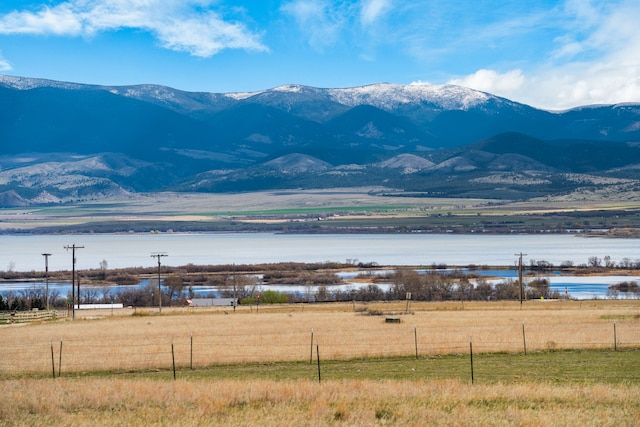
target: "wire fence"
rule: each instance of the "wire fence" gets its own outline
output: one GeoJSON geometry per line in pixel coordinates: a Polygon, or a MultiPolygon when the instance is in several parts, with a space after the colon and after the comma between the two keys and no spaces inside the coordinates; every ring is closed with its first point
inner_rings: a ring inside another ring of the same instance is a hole
{"type": "MultiPolygon", "coordinates": [[[[635,366],[640,366],[640,321],[610,322],[563,323],[559,325],[519,323],[496,325],[500,333],[488,332],[486,326],[470,327],[463,331],[458,327],[441,326],[427,330],[406,324],[389,325],[393,330],[382,334],[380,328],[351,327],[347,324],[338,329],[291,329],[285,332],[240,332],[229,329],[221,329],[215,333],[200,334],[196,331],[179,336],[158,335],[146,337],[142,335],[91,339],[58,337],[45,342],[3,342],[0,363],[0,376],[52,374],[53,377],[91,372],[122,373],[161,370],[190,370],[233,365],[285,362],[307,362],[312,365],[321,358],[328,363],[335,361],[347,361],[354,368],[365,359],[369,369],[377,363],[384,363],[385,375],[422,371],[423,377],[434,378],[467,375],[473,363],[466,359],[476,354],[486,363],[497,357],[504,358],[491,364],[509,366],[508,376],[513,376],[513,370],[540,377],[549,375],[549,360],[536,367],[524,355],[545,350],[562,350],[566,349],[589,350],[600,349],[610,354],[633,353],[636,361],[635,366]],[[446,370],[424,372],[428,365],[425,360],[448,357],[446,370]]],[[[503,371],[494,367],[491,372],[482,372],[481,364],[478,368],[482,375],[500,379],[503,371]]],[[[629,367],[628,379],[637,381],[640,370],[629,367]]],[[[610,364],[623,363],[614,357],[610,357],[610,364]]],[[[564,375],[569,375],[572,368],[564,368],[564,375]]],[[[584,374],[573,372],[577,378],[584,374]]]]}

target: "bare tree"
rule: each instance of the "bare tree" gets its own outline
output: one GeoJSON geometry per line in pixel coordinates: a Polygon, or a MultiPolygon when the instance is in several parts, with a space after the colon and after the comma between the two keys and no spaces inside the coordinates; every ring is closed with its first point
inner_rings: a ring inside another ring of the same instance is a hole
{"type": "Polygon", "coordinates": [[[92,304],[97,303],[99,299],[101,293],[99,288],[92,286],[85,286],[82,293],[81,297],[82,299],[81,303],[92,304]]]}
{"type": "Polygon", "coordinates": [[[512,300],[519,299],[520,293],[520,286],[518,282],[513,280],[505,280],[495,285],[495,295],[497,299],[504,300],[512,300]]]}
{"type": "Polygon", "coordinates": [[[596,256],[592,256],[588,258],[588,265],[592,267],[600,267],[602,263],[602,260],[596,256]]]}
{"type": "Polygon", "coordinates": [[[484,279],[479,279],[476,284],[475,289],[474,295],[479,299],[484,300],[490,300],[494,295],[494,290],[493,286],[489,282],[484,279]]]}
{"type": "Polygon", "coordinates": [[[177,275],[170,275],[164,279],[163,284],[166,289],[166,294],[168,297],[169,301],[173,301],[174,299],[178,299],[182,296],[182,292],[184,287],[183,278],[177,275]]]}
{"type": "Polygon", "coordinates": [[[562,268],[570,268],[574,266],[574,262],[570,260],[565,260],[567,261],[563,261],[560,266],[562,268]]]}
{"type": "Polygon", "coordinates": [[[219,288],[221,296],[227,298],[234,298],[234,285],[235,287],[235,298],[242,299],[252,296],[255,292],[258,285],[258,280],[256,276],[238,275],[231,276],[227,276],[223,284],[219,288]]]}
{"type": "Polygon", "coordinates": [[[626,257],[624,257],[620,263],[620,265],[622,268],[629,269],[633,267],[633,262],[630,258],[626,257]]]}
{"type": "Polygon", "coordinates": [[[612,261],[611,257],[608,255],[607,254],[604,258],[605,267],[610,268],[614,268],[615,266],[615,261],[612,261]]]}

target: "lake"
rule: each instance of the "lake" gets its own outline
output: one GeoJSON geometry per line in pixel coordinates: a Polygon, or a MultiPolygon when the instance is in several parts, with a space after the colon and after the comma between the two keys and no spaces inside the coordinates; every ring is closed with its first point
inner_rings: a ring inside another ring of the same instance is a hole
{"type": "MultiPolygon", "coordinates": [[[[591,256],[602,258],[609,255],[616,264],[626,258],[635,262],[639,257],[640,239],[616,239],[549,234],[542,235],[426,234],[396,234],[312,235],[259,233],[253,234],[199,234],[165,233],[161,234],[71,235],[0,235],[0,270],[29,271],[44,271],[44,253],[51,253],[48,266],[51,271],[65,270],[70,271],[72,267],[71,251],[64,248],[71,245],[84,246],[76,251],[76,269],[99,269],[101,261],[106,261],[109,268],[152,267],[157,265],[157,259],[150,256],[154,252],[165,252],[168,256],[160,258],[163,265],[176,266],[190,264],[247,264],[293,262],[351,261],[384,265],[420,265],[445,264],[449,266],[485,265],[494,266],[513,266],[517,264],[518,254],[522,253],[525,266],[532,260],[544,260],[555,265],[570,261],[577,265],[586,264],[591,256]]],[[[562,292],[566,289],[573,298],[605,298],[607,286],[625,280],[639,280],[635,277],[608,276],[604,277],[572,277],[548,275],[552,289],[562,292]]],[[[15,284],[0,285],[0,291],[24,289],[34,284],[15,284]]],[[[65,296],[68,284],[50,284],[65,296]]]]}
{"type": "Polygon", "coordinates": [[[549,234],[532,235],[436,234],[392,234],[314,235],[257,233],[201,234],[165,233],[161,234],[17,235],[0,235],[0,270],[27,271],[44,271],[44,253],[50,253],[49,270],[72,270],[72,254],[64,248],[73,244],[84,247],[76,250],[76,269],[99,269],[101,261],[106,261],[109,268],[146,267],[157,265],[157,259],[150,256],[153,252],[164,252],[168,256],[161,259],[163,265],[177,266],[189,264],[249,264],[287,262],[355,261],[364,263],[375,262],[381,265],[424,265],[441,264],[461,266],[470,265],[510,266],[518,263],[516,254],[523,253],[523,262],[528,265],[531,260],[544,260],[555,265],[570,261],[577,265],[586,264],[589,258],[610,256],[612,261],[619,262],[626,258],[635,261],[640,258],[640,239],[618,239],[549,234]]]}

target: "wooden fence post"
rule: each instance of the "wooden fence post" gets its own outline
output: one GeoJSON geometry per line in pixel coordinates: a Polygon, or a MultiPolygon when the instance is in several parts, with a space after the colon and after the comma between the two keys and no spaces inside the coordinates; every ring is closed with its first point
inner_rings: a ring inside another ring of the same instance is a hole
{"type": "Polygon", "coordinates": [[[62,355],[63,341],[63,340],[61,337],[60,342],[59,358],[58,377],[62,376],[61,375],[62,355]]]}
{"type": "Polygon", "coordinates": [[[321,381],[321,372],[320,363],[319,348],[319,344],[317,340],[316,341],[316,348],[317,362],[318,374],[318,378],[319,384],[321,381]]]}
{"type": "Polygon", "coordinates": [[[55,365],[54,352],[52,340],[50,342],[51,355],[52,367],[52,375],[54,379],[56,378],[55,373],[55,365]]]}
{"type": "Polygon", "coordinates": [[[173,375],[174,381],[176,378],[176,369],[175,360],[174,347],[174,343],[172,338],[171,343],[172,362],[173,368],[173,375]]]}
{"type": "Polygon", "coordinates": [[[470,357],[471,375],[471,383],[474,384],[474,372],[473,355],[472,340],[472,336],[470,339],[470,357]]]}

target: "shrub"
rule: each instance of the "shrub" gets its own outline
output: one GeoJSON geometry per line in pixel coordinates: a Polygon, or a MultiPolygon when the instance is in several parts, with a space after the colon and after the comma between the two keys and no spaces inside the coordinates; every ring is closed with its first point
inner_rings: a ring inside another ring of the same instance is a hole
{"type": "Polygon", "coordinates": [[[255,304],[259,300],[260,304],[283,304],[288,303],[288,296],[283,293],[271,290],[267,290],[259,294],[253,295],[242,299],[240,304],[247,305],[255,304]]]}

